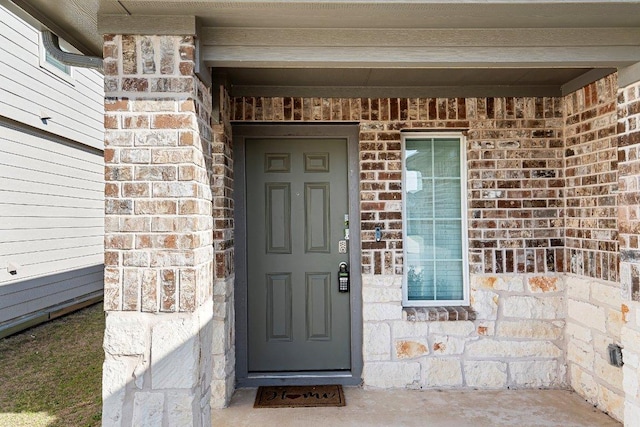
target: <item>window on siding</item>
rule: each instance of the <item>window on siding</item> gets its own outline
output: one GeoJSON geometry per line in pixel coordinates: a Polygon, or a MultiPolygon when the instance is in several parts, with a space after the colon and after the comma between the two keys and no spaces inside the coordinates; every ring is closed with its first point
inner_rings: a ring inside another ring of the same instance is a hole
{"type": "Polygon", "coordinates": [[[422,134],[408,133],[403,135],[403,201],[404,257],[405,261],[403,291],[404,306],[448,306],[469,305],[467,249],[465,142],[461,134],[422,134]]]}
{"type": "MultiPolygon", "coordinates": [[[[40,65],[43,68],[63,79],[71,82],[73,74],[73,68],[59,61],[49,54],[44,47],[42,40],[42,36],[40,34],[39,39],[39,43],[40,65]]],[[[68,51],[66,49],[62,48],[64,51],[68,51]]]]}

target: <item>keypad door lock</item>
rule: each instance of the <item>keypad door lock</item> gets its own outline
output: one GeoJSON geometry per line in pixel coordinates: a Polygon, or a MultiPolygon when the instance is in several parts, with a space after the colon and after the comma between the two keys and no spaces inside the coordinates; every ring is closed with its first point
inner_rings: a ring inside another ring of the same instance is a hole
{"type": "Polygon", "coordinates": [[[349,292],[350,280],[349,275],[348,264],[345,262],[341,262],[339,265],[338,278],[339,292],[349,292]]]}

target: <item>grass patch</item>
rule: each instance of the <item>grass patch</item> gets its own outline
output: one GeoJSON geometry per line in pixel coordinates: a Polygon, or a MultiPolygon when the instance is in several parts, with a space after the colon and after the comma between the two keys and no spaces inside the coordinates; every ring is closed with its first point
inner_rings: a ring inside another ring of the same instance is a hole
{"type": "Polygon", "coordinates": [[[101,379],[104,356],[102,345],[105,324],[102,304],[98,304],[0,340],[0,382],[2,389],[0,396],[0,426],[45,426],[49,427],[86,426],[99,426],[101,422],[101,379]]]}

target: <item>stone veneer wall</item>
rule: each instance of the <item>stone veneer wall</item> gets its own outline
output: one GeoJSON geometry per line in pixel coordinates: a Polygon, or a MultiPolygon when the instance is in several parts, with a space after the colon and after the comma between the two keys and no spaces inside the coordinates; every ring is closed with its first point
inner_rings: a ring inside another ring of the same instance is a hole
{"type": "Polygon", "coordinates": [[[485,388],[566,386],[564,338],[565,299],[564,268],[564,175],[563,112],[561,99],[546,98],[390,99],[262,98],[234,98],[233,118],[239,122],[327,122],[356,121],[360,123],[360,190],[361,206],[364,339],[364,385],[372,387],[472,387],[485,388]],[[451,322],[424,322],[422,313],[403,309],[401,302],[402,265],[401,168],[401,133],[403,129],[466,130],[469,194],[471,296],[475,320],[451,322]],[[384,230],[382,242],[376,242],[372,231],[378,225],[384,230]]]}
{"type": "Polygon", "coordinates": [[[567,359],[571,386],[588,401],[620,421],[624,417],[624,394],[622,390],[622,369],[609,365],[607,345],[621,343],[620,334],[623,322],[621,307],[622,299],[618,275],[618,252],[617,191],[618,187],[617,94],[617,76],[613,74],[564,97],[565,122],[566,202],[566,241],[568,263],[567,292],[567,325],[566,329],[567,359]]]}
{"type": "Polygon", "coordinates": [[[233,389],[233,329],[232,271],[229,136],[223,127],[211,127],[212,93],[194,74],[195,45],[193,36],[157,36],[115,35],[104,38],[105,78],[105,204],[105,310],[107,314],[104,343],[105,359],[103,370],[103,425],[211,425],[210,406],[223,404],[233,389]],[[218,263],[214,272],[214,254],[218,263]]]}
{"type": "Polygon", "coordinates": [[[640,226],[639,178],[640,174],[640,82],[618,90],[618,125],[619,191],[618,203],[620,207],[618,216],[620,237],[620,279],[624,300],[622,310],[626,321],[622,328],[622,341],[624,361],[623,372],[623,386],[625,394],[625,408],[624,417],[628,426],[640,426],[640,226]]]}

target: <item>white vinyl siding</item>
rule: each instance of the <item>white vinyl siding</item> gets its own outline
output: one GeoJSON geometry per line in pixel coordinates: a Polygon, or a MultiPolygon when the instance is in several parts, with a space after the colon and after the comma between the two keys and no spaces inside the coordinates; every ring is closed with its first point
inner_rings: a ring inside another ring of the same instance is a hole
{"type": "Polygon", "coordinates": [[[104,204],[103,159],[101,151],[20,126],[0,122],[0,322],[73,299],[101,291],[103,287],[102,272],[103,266],[104,204]],[[17,274],[12,276],[6,268],[11,263],[17,266],[17,274]]]}
{"type": "Polygon", "coordinates": [[[47,68],[41,66],[39,46],[39,31],[29,25],[0,5],[0,115],[7,118],[92,147],[102,149],[103,145],[103,100],[104,96],[103,77],[99,72],[90,69],[74,68],[72,81],[64,78],[47,68]],[[40,119],[44,115],[52,118],[44,122],[40,119]]]}
{"type": "Polygon", "coordinates": [[[466,194],[464,174],[464,139],[459,135],[405,134],[403,138],[403,215],[405,272],[404,277],[404,304],[408,306],[457,305],[468,305],[468,287],[466,207],[466,194]]]}

